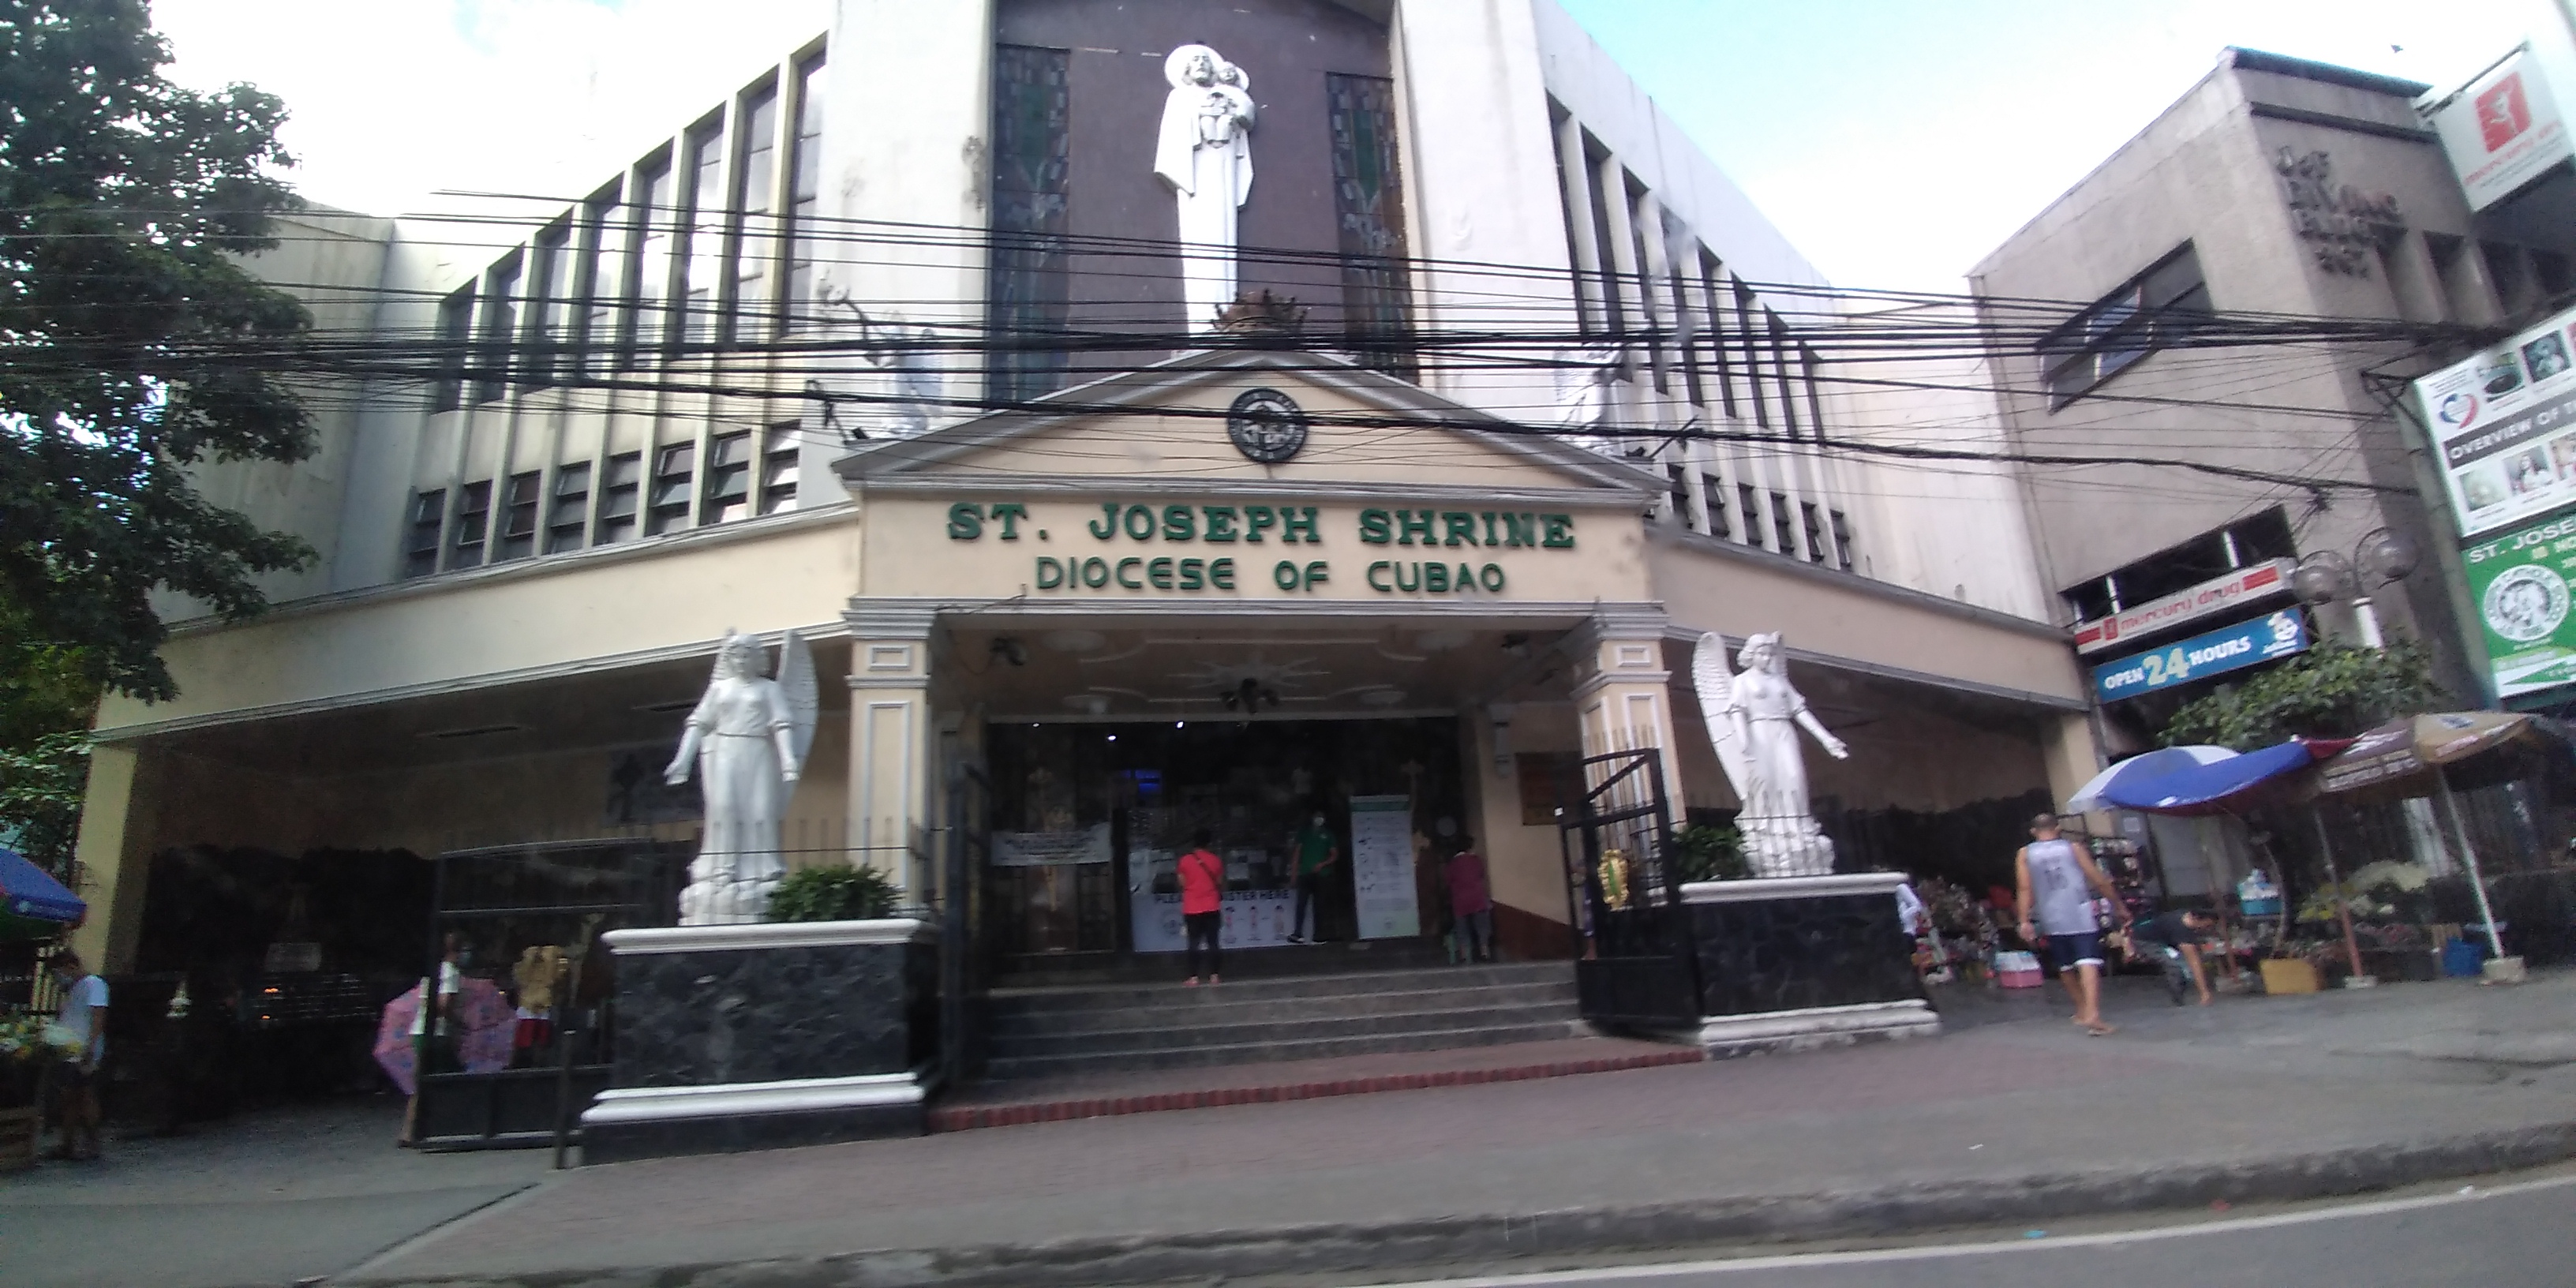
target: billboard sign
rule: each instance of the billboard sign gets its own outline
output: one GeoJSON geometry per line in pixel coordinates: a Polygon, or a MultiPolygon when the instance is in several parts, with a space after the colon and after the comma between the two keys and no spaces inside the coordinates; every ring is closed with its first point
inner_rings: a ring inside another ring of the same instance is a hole
{"type": "Polygon", "coordinates": [[[2286,592],[2294,561],[2283,558],[2250,565],[2187,589],[2105,617],[2079,622],[2074,629],[2074,643],[2080,654],[2103,653],[2134,637],[2212,616],[2255,599],[2286,592]]]}
{"type": "Polygon", "coordinates": [[[2499,530],[2576,502],[2576,350],[2576,311],[2571,309],[2478,355],[2415,381],[2416,400],[2436,444],[2447,491],[2464,539],[2499,530]]]}
{"type": "Polygon", "coordinates": [[[2460,180],[2472,210],[2482,210],[2508,196],[2547,169],[2576,155],[2571,138],[2537,60],[2526,46],[2432,110],[2432,125],[2460,180]]]}
{"type": "Polygon", "coordinates": [[[2525,526],[2464,550],[2469,591],[2479,617],[2497,697],[2506,698],[2576,683],[2576,621],[2570,613],[2571,584],[2576,584],[2576,511],[2525,526]]]}
{"type": "Polygon", "coordinates": [[[2311,642],[2302,614],[2286,609],[2093,668],[2094,691],[2098,702],[2109,703],[2291,656],[2306,650],[2311,642]]]}

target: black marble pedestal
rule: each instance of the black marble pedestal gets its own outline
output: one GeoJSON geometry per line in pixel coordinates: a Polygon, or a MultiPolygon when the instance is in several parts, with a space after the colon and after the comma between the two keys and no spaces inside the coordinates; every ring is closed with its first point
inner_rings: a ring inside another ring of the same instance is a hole
{"type": "Polygon", "coordinates": [[[938,1052],[936,931],[928,922],[899,919],[623,930],[603,936],[616,961],[616,1027],[612,1082],[582,1117],[585,1162],[603,1162],[664,1155],[776,1147],[919,1132],[924,1128],[924,1077],[938,1052]]]}
{"type": "Polygon", "coordinates": [[[1682,888],[1698,956],[1702,1018],[1696,1041],[1717,1057],[1937,1034],[1940,1027],[1912,963],[1913,941],[1901,927],[1893,891],[1905,880],[1901,874],[1866,874],[1697,883],[1682,888]]]}

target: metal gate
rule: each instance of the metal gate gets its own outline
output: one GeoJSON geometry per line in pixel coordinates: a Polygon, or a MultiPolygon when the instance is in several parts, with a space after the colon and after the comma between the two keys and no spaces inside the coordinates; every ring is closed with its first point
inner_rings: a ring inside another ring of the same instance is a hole
{"type": "Polygon", "coordinates": [[[982,1010],[987,986],[985,958],[974,943],[984,900],[983,875],[990,852],[990,780],[982,768],[961,756],[952,760],[949,785],[950,821],[941,890],[939,1034],[941,1062],[947,1082],[953,1086],[980,1075],[984,1061],[982,1010]]]}
{"type": "Polygon", "coordinates": [[[1576,975],[1583,1018],[1607,1025],[1647,1028],[1696,1026],[1701,1016],[1699,965],[1687,908],[1683,905],[1659,749],[1644,748],[1587,757],[1559,796],[1574,803],[1557,811],[1571,912],[1583,944],[1576,975]]]}

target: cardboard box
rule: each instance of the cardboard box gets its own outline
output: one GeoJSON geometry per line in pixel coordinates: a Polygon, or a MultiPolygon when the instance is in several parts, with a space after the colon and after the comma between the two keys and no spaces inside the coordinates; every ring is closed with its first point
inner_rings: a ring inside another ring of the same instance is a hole
{"type": "Polygon", "coordinates": [[[2274,995],[2304,993],[2315,993],[2321,991],[2321,982],[2316,968],[2307,961],[2295,959],[2267,959],[2259,964],[2266,994],[2274,995]]]}

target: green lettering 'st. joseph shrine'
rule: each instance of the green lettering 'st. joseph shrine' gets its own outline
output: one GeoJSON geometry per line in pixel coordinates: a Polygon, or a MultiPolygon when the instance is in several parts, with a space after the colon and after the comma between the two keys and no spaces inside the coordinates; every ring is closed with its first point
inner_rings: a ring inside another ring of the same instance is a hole
{"type": "MultiPolygon", "coordinates": [[[[1280,544],[1324,544],[1317,506],[1147,504],[1103,502],[1096,517],[1084,517],[1078,528],[1099,542],[1261,544],[1275,537],[1280,544]]],[[[1366,545],[1575,549],[1575,520],[1570,514],[1419,508],[1369,508],[1358,511],[1356,537],[1366,545]]],[[[1030,508],[1016,501],[985,504],[960,501],[948,509],[947,535],[954,541],[976,541],[991,532],[1003,541],[1021,541],[1025,530],[1047,541],[1052,529],[1034,526],[1030,508]]]]}

